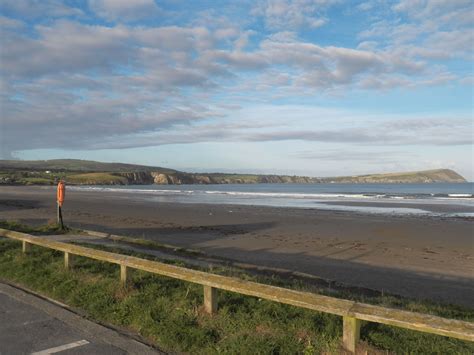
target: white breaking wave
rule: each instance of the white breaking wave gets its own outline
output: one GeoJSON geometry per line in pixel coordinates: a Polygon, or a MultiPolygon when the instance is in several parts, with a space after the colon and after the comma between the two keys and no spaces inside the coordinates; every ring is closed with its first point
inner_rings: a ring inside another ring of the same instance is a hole
{"type": "Polygon", "coordinates": [[[438,196],[431,194],[419,195],[415,194],[393,195],[369,193],[302,193],[272,192],[229,191],[197,190],[161,189],[119,188],[107,187],[83,186],[72,186],[68,188],[74,190],[118,192],[123,193],[147,194],[156,195],[192,195],[196,194],[219,195],[255,198],[279,198],[302,199],[322,199],[326,200],[331,199],[361,199],[366,200],[375,199],[379,200],[383,199],[392,200],[423,200],[427,199],[436,200],[474,200],[473,195],[463,193],[447,194],[443,196],[438,196]]]}
{"type": "Polygon", "coordinates": [[[104,187],[76,186],[72,186],[67,188],[71,190],[81,191],[85,190],[86,191],[101,191],[110,192],[131,193],[152,194],[156,193],[161,194],[191,194],[195,192],[191,190],[171,190],[149,189],[137,189],[115,188],[104,187]]]}
{"type": "Polygon", "coordinates": [[[270,197],[293,198],[349,198],[372,198],[374,197],[362,194],[342,194],[320,193],[316,194],[312,193],[311,194],[305,193],[285,193],[263,192],[249,192],[227,191],[195,191],[208,194],[219,195],[239,196],[262,197],[270,197]]]}

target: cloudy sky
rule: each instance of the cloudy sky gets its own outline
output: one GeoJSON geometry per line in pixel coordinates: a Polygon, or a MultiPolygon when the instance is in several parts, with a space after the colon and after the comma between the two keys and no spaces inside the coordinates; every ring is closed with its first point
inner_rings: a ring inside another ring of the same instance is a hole
{"type": "Polygon", "coordinates": [[[123,0],[62,1],[56,0],[1,0],[0,6],[0,154],[2,158],[38,159],[73,158],[157,165],[189,171],[280,173],[320,176],[415,170],[445,167],[454,169],[473,181],[473,111],[474,1],[470,0],[255,0],[251,1],[123,0]]]}

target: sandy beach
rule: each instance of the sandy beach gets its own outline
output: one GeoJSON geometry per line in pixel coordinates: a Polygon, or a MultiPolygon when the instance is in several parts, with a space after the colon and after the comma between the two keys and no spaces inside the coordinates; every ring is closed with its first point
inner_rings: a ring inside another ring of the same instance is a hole
{"type": "MultiPolygon", "coordinates": [[[[68,191],[63,213],[67,225],[140,238],[145,238],[173,245],[201,250],[207,254],[247,263],[302,272],[350,286],[363,287],[400,295],[474,307],[474,222],[468,219],[377,215],[307,209],[225,205],[158,203],[110,192],[68,191]]],[[[20,187],[2,186],[0,190],[0,220],[13,220],[37,224],[45,223],[55,219],[55,190],[49,187],[20,187]]]]}

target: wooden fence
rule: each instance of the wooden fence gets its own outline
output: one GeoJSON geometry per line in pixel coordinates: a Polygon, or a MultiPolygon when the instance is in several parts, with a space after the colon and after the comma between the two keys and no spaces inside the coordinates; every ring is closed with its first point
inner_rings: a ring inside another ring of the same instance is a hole
{"type": "Polygon", "coordinates": [[[474,323],[444,318],[436,316],[377,306],[305,292],[298,291],[267,285],[209,273],[124,255],[51,240],[22,233],[0,229],[0,236],[21,241],[24,254],[28,252],[32,244],[64,252],[64,261],[66,269],[73,265],[73,255],[81,256],[116,264],[120,266],[120,279],[123,284],[127,283],[128,269],[131,268],[203,285],[205,310],[209,313],[217,313],[217,289],[225,290],[304,308],[337,315],[343,317],[343,347],[351,352],[355,352],[356,346],[359,340],[361,322],[366,321],[378,323],[470,341],[474,341],[474,323]]]}

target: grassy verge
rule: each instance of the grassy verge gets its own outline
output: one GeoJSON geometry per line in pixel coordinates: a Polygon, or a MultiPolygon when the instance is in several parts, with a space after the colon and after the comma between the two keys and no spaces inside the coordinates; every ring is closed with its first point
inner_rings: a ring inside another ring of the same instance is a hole
{"type": "MultiPolygon", "coordinates": [[[[130,285],[126,289],[119,287],[119,269],[114,265],[77,257],[73,271],[67,273],[63,268],[63,261],[61,253],[34,246],[29,256],[22,255],[18,242],[0,238],[0,278],[21,284],[87,312],[92,318],[134,330],[166,350],[195,353],[275,354],[282,353],[338,353],[342,326],[340,317],[301,309],[259,299],[226,292],[219,292],[219,313],[212,317],[202,311],[202,287],[177,280],[161,277],[138,271],[133,271],[130,285]]],[[[474,352],[474,344],[437,336],[369,323],[362,330],[362,339],[374,347],[402,353],[470,354],[474,352]]],[[[462,319],[472,319],[472,312],[450,307],[443,309],[434,309],[435,313],[449,314],[462,319]]],[[[231,270],[214,270],[220,273],[235,273],[231,270]]],[[[274,280],[276,284],[282,281],[274,280]]]]}
{"type": "Polygon", "coordinates": [[[67,183],[78,184],[104,185],[113,184],[127,184],[127,178],[119,176],[109,173],[82,173],[84,174],[67,175],[67,183]]]}
{"type": "Polygon", "coordinates": [[[0,221],[0,228],[5,229],[16,231],[29,234],[38,235],[47,235],[62,234],[66,233],[71,230],[66,227],[62,230],[61,226],[55,223],[52,223],[40,226],[30,226],[14,221],[0,221]]]}
{"type": "Polygon", "coordinates": [[[153,260],[220,275],[232,277],[254,282],[306,292],[310,292],[327,296],[356,301],[381,306],[434,315],[442,317],[468,321],[474,321],[474,309],[469,309],[462,306],[443,304],[427,300],[422,301],[373,291],[369,293],[353,291],[355,289],[342,287],[334,288],[329,287],[315,283],[309,283],[304,279],[283,277],[276,274],[269,276],[266,274],[249,272],[238,267],[225,265],[208,267],[202,267],[182,261],[171,260],[162,260],[152,255],[141,252],[131,251],[117,247],[101,245],[84,242],[74,242],[72,243],[90,248],[108,251],[119,254],[129,255],[149,260],[153,260]]]}
{"type": "Polygon", "coordinates": [[[55,185],[58,179],[65,179],[68,184],[77,184],[82,185],[86,184],[97,185],[108,185],[127,184],[128,182],[127,178],[110,172],[103,172],[81,173],[67,171],[46,173],[41,171],[18,171],[4,172],[0,171],[0,184],[25,185],[55,185]]]}
{"type": "MultiPolygon", "coordinates": [[[[338,298],[345,299],[382,306],[401,309],[408,311],[430,314],[442,317],[470,321],[474,321],[474,309],[469,309],[465,307],[440,303],[428,300],[417,300],[368,289],[347,286],[321,279],[313,278],[308,279],[302,276],[273,273],[270,275],[268,271],[259,271],[232,265],[225,259],[221,259],[222,263],[206,268],[200,267],[185,261],[179,262],[180,265],[189,268],[266,284],[303,291],[315,293],[338,298]]],[[[200,251],[187,249],[159,243],[155,241],[114,235],[109,235],[108,239],[135,247],[143,247],[147,249],[162,251],[190,258],[197,258],[219,260],[216,256],[208,256],[200,251]]],[[[99,249],[121,254],[132,255],[138,257],[168,263],[145,252],[133,251],[128,251],[122,248],[95,244],[84,242],[78,242],[77,244],[91,248],[99,249]]]]}

